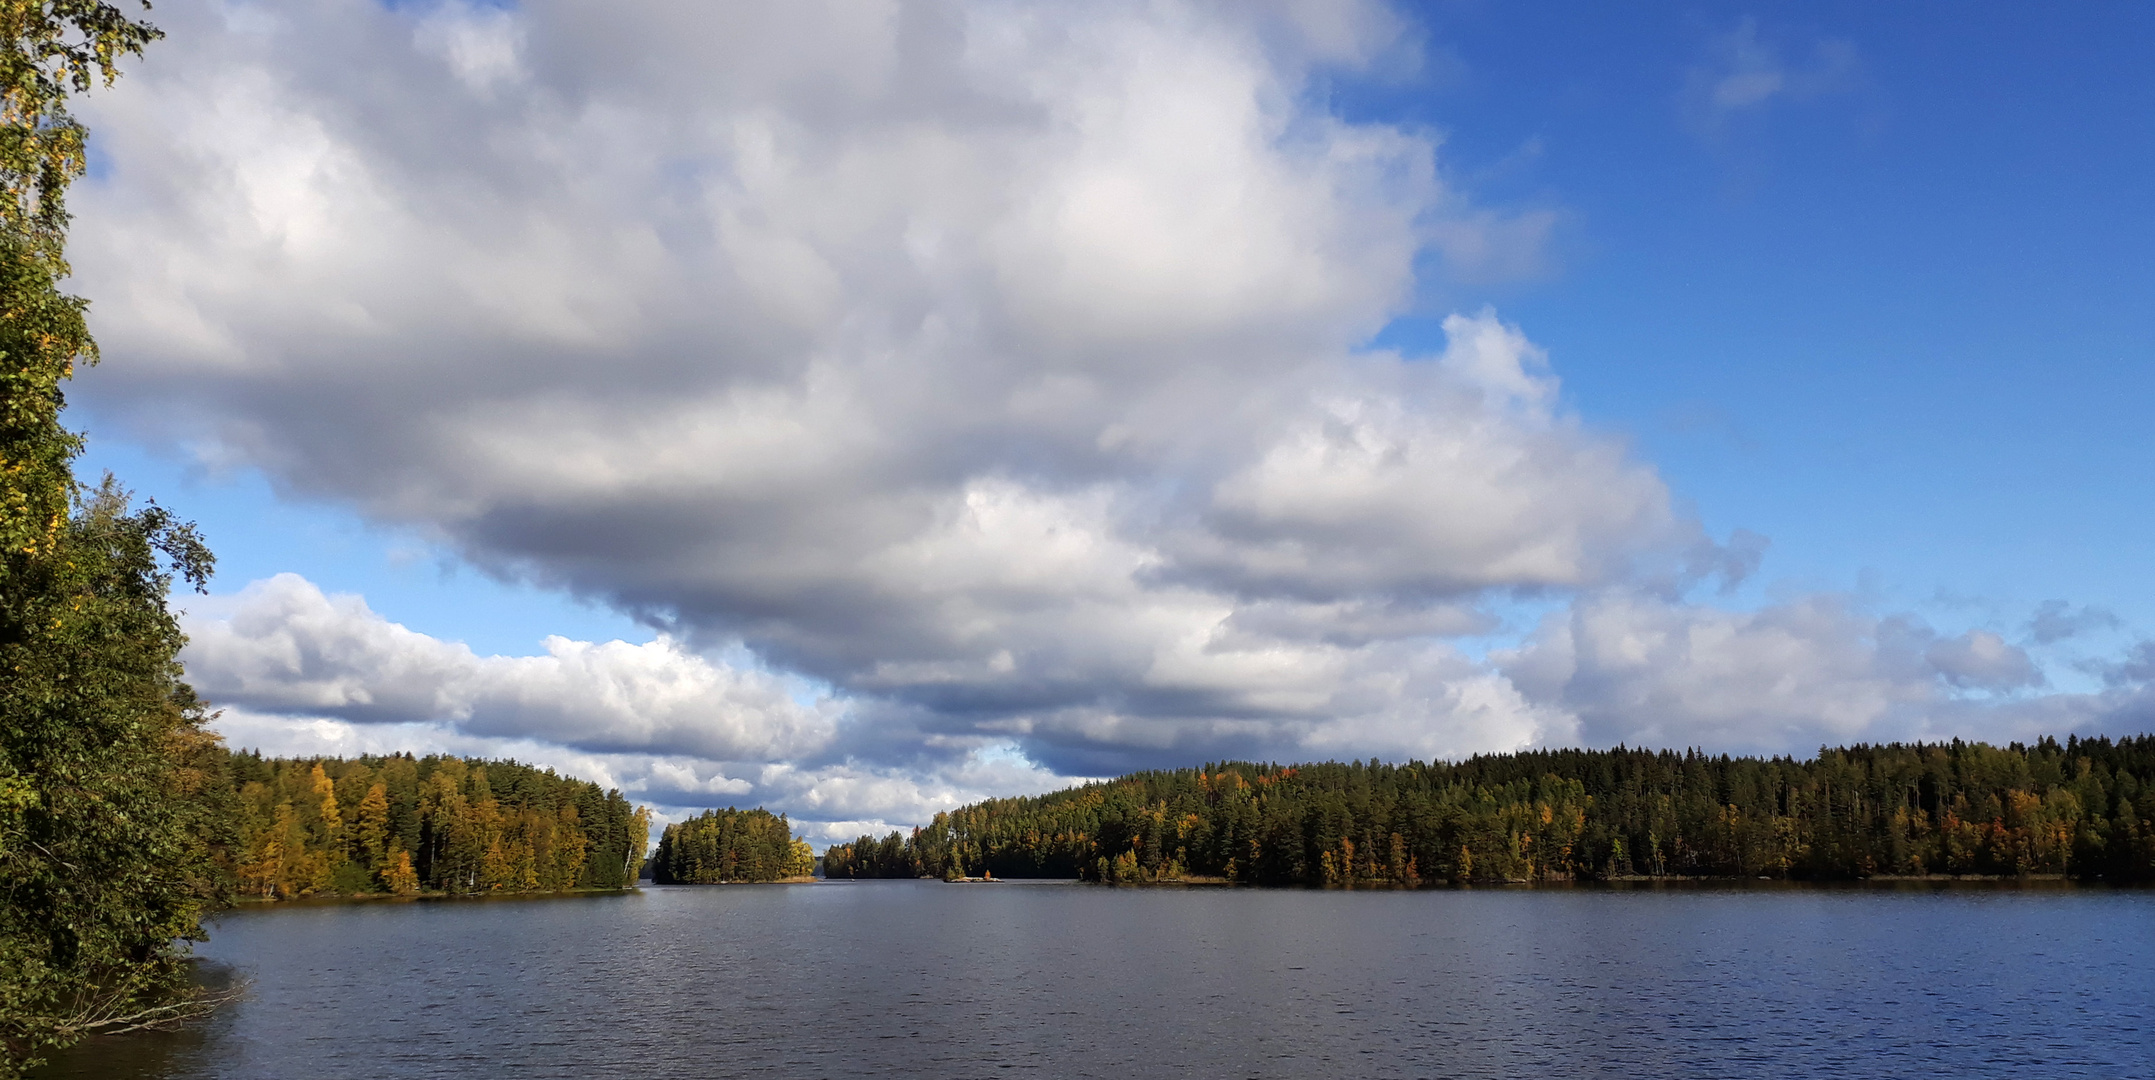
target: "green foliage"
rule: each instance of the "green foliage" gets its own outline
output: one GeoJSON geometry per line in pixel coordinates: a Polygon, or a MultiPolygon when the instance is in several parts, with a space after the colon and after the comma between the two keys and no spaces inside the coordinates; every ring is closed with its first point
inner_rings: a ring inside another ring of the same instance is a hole
{"type": "Polygon", "coordinates": [[[161,35],[152,26],[130,20],[114,5],[80,0],[0,0],[0,550],[12,560],[54,556],[76,488],[70,467],[81,441],[58,422],[64,399],[60,387],[79,361],[94,362],[95,346],[84,320],[84,301],[59,292],[58,282],[66,276],[64,188],[84,171],[86,131],[66,110],[68,96],[117,77],[115,61],[161,35]]]}
{"type": "Polygon", "coordinates": [[[0,764],[0,1042],[15,1062],[97,1030],[122,1027],[186,996],[176,939],[200,939],[200,918],[224,898],[213,857],[226,838],[220,749],[174,659],[183,639],[164,601],[173,572],[199,584],[209,572],[210,558],[190,529],[153,504],[138,512],[110,481],[81,501],[41,551],[0,554],[0,764]]]}
{"type": "MultiPolygon", "coordinates": [[[[863,836],[853,842],[829,846],[824,856],[824,877],[834,879],[910,878],[928,876],[922,857],[922,845],[900,832],[894,831],[880,841],[870,836],[863,836]]],[[[1035,876],[1075,876],[1074,872],[1069,874],[1044,873],[1035,876]]],[[[946,827],[948,818],[938,818],[946,827]]],[[[914,837],[918,837],[920,830],[914,830],[914,837]]]]}
{"type": "Polygon", "coordinates": [[[221,900],[213,856],[221,837],[219,751],[174,661],[182,637],[164,602],[173,573],[200,587],[212,563],[192,529],[153,504],[137,512],[113,482],[86,491],[71,472],[82,440],[61,425],[62,383],[96,355],[82,300],[59,291],[67,273],[65,188],[85,170],[86,132],[66,109],[70,96],[117,77],[116,62],[161,35],[113,5],[89,0],[0,0],[0,679],[0,1077],[15,1075],[45,1050],[93,1032],[125,1029],[181,1015],[192,1002],[174,941],[200,937],[200,915],[221,900]]]}
{"type": "Polygon", "coordinates": [[[139,55],[146,44],[163,36],[152,25],[132,20],[117,6],[93,0],[6,0],[0,3],[0,224],[57,259],[67,223],[63,191],[85,168],[86,130],[67,112],[67,99],[101,81],[108,85],[118,76],[116,64],[123,55],[139,55]]]}
{"type": "Polygon", "coordinates": [[[1239,763],[1140,774],[1032,798],[993,800],[938,815],[928,828],[832,846],[825,854],[824,873],[833,878],[944,876],[984,871],[999,877],[1081,877],[1111,883],[1213,877],[1251,884],[1412,887],[1420,884],[1695,876],[1843,879],[1890,875],[2064,875],[2115,881],[2155,881],[2155,738],[2042,740],[2001,749],[1978,743],[1866,746],[1823,751],[1813,760],[1712,757],[1692,751],[1538,751],[1432,764],[1331,763],[1288,767],[1239,763]]]}
{"type": "Polygon", "coordinates": [[[807,843],[793,839],[787,818],[758,808],[742,811],[730,808],[710,811],[664,828],[652,865],[653,881],[659,884],[703,884],[769,882],[812,875],[815,855],[807,843]]]}
{"type": "Polygon", "coordinates": [[[229,868],[243,895],[260,901],[322,896],[433,892],[458,894],[632,888],[645,851],[649,817],[614,791],[514,762],[403,755],[355,758],[267,759],[245,752],[233,755],[227,772],[235,841],[229,868]]]}

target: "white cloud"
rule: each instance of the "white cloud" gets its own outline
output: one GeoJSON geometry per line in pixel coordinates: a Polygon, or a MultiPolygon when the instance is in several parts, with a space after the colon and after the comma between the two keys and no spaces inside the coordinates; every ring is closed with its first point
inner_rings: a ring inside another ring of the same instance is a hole
{"type": "Polygon", "coordinates": [[[478,656],[462,644],[441,641],[381,618],[358,596],[329,597],[298,575],[282,574],[190,612],[182,621],[190,640],[181,657],[197,690],[212,700],[250,710],[340,718],[359,723],[444,723],[463,735],[534,740],[591,752],[653,751],[729,761],[769,761],[815,753],[833,738],[839,708],[829,700],[801,704],[806,687],[758,670],[736,668],[683,651],[669,639],[646,644],[578,642],[551,636],[542,657],[478,656]]]}
{"type": "MultiPolygon", "coordinates": [[[[1498,655],[1499,665],[1530,701],[1572,712],[1586,745],[1701,746],[1724,752],[1789,753],[1831,744],[2008,731],[2031,710],[2025,701],[1992,697],[2040,684],[2042,674],[2023,650],[1980,628],[1947,638],[1908,616],[1882,617],[1864,612],[1839,595],[1814,595],[1748,612],[1701,607],[1627,590],[1587,596],[1549,617],[1526,646],[1498,655]]],[[[2086,724],[2106,709],[2086,698],[2065,724],[2086,724]]]]}
{"type": "Polygon", "coordinates": [[[452,0],[421,18],[414,32],[414,42],[422,52],[439,56],[466,87],[484,96],[497,83],[518,78],[523,73],[519,59],[522,43],[520,29],[512,14],[503,8],[474,5],[452,0]]]}
{"type": "MultiPolygon", "coordinates": [[[[107,167],[76,196],[75,266],[108,359],[80,388],[108,422],[423,532],[482,567],[577,593],[669,628],[653,645],[550,640],[542,657],[477,657],[287,576],[254,585],[190,627],[192,676],[241,723],[291,715],[293,738],[373,746],[382,732],[575,756],[670,807],[712,798],[780,799],[821,821],[908,821],[951,798],[1213,756],[1442,755],[1614,737],[1774,748],[1887,729],[1959,695],[2012,695],[2033,669],[2002,637],[1924,635],[1820,599],[1743,615],[1671,604],[1686,582],[1751,573],[1764,538],[1711,545],[1649,466],[1569,413],[1542,351],[1492,313],[1452,317],[1437,357],[1358,350],[1418,292],[1417,264],[1469,279],[1531,268],[1551,218],[1483,206],[1447,184],[1427,133],[1332,114],[1320,93],[1331,72],[1400,65],[1412,39],[1381,4],[679,2],[384,5],[368,0],[222,1],[162,13],[170,38],[84,111],[107,167]],[[1453,639],[1490,633],[1506,597],[1588,597],[1501,665],[1480,661],[1453,639]]],[[[1741,109],[1802,88],[1748,29],[1706,98],[1741,109]]]]}
{"type": "Polygon", "coordinates": [[[212,725],[231,745],[275,756],[352,756],[402,752],[510,759],[598,783],[655,810],[655,828],[712,807],[761,805],[790,815],[798,834],[827,843],[927,822],[938,811],[988,798],[1033,794],[1084,782],[1089,777],[1061,775],[1029,764],[1006,744],[988,743],[942,762],[898,767],[835,763],[814,766],[729,764],[676,754],[592,753],[537,739],[472,735],[449,723],[368,724],[330,717],[258,712],[242,707],[223,708],[212,725]]]}
{"type": "Polygon", "coordinates": [[[808,833],[850,839],[864,823],[918,822],[960,801],[1045,790],[1080,780],[1040,769],[1004,742],[974,738],[898,768],[817,756],[842,734],[845,712],[829,699],[804,704],[802,685],[683,652],[667,639],[645,645],[548,640],[545,656],[483,656],[387,621],[354,596],[327,596],[305,579],[286,573],[200,604],[184,619],[191,640],[183,656],[191,681],[221,708],[214,726],[235,746],[288,755],[359,755],[401,751],[512,758],[589,779],[655,806],[669,821],[706,806],[764,803],[791,812],[808,833]]]}
{"type": "Polygon", "coordinates": [[[1980,689],[2006,691],[2041,685],[2044,676],[2023,649],[2007,642],[1998,634],[1983,630],[1971,630],[1957,637],[1937,641],[1924,650],[1924,658],[1942,677],[1956,686],[1980,689]]]}
{"type": "Polygon", "coordinates": [[[239,4],[176,12],[162,53],[93,106],[107,177],[82,192],[77,264],[111,361],[93,386],[99,406],[150,434],[169,424],[219,458],[440,536],[476,562],[575,590],[678,627],[681,646],[552,644],[547,658],[473,658],[369,629],[335,671],[269,669],[268,643],[223,669],[340,716],[471,715],[461,727],[603,747],[710,739],[709,753],[802,755],[810,728],[738,706],[739,728],[624,707],[598,691],[608,672],[658,696],[684,645],[733,647],[877,707],[861,713],[923,736],[1020,738],[1040,761],[1105,763],[1214,744],[1281,753],[1348,724],[1401,746],[1478,748],[1485,729],[1509,745],[1536,727],[1426,672],[1463,670],[1435,632],[1472,623],[1482,590],[1599,584],[1698,539],[1652,472],[1564,414],[1541,353],[1491,314],[1451,320],[1452,347],[1435,359],[1351,351],[1413,292],[1419,254],[1511,228],[1444,185],[1425,135],[1331,116],[1308,93],[1312,66],[1381,63],[1399,39],[1385,8],[1171,4],[681,5],[386,8],[353,0],[316,0],[264,12],[239,4]],[[399,686],[355,687],[362,658],[411,671],[399,686]]]}

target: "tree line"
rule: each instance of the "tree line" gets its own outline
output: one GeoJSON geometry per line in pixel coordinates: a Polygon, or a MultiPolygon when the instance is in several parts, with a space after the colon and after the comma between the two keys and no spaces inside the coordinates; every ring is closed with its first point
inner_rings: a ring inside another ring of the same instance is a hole
{"type": "Polygon", "coordinates": [[[711,810],[664,828],[651,864],[653,881],[658,884],[704,884],[770,882],[813,875],[815,854],[807,842],[794,839],[788,818],[758,808],[742,811],[730,807],[724,810],[711,810]]]}
{"type": "Polygon", "coordinates": [[[272,759],[245,752],[229,756],[233,834],[231,853],[222,859],[242,896],[261,899],[379,894],[515,892],[632,888],[644,856],[650,816],[614,791],[518,763],[403,754],[384,757],[272,759]]]}
{"type": "Polygon", "coordinates": [[[1195,769],[1146,772],[1037,797],[991,800],[939,815],[925,828],[831,846],[823,861],[827,877],[1066,877],[1118,883],[1209,877],[1261,885],[1389,886],[1671,877],[1846,879],[1909,875],[2059,875],[2119,882],[2155,881],[2155,738],[2039,740],[2000,748],[1980,743],[1862,745],[1823,750],[1813,759],[1713,756],[1695,751],[1547,750],[1474,757],[1458,763],[1211,764],[1195,769]]]}

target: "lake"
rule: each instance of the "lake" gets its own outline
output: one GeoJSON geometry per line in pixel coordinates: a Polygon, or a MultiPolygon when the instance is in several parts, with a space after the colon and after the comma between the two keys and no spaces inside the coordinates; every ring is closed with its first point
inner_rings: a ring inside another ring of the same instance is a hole
{"type": "Polygon", "coordinates": [[[80,1047],[41,1076],[118,1078],[549,1077],[655,1078],[920,1076],[1233,1077],[2155,1077],[2155,892],[2065,886],[1560,888],[1401,892],[1105,888],[1056,883],[960,884],[896,881],[645,889],[635,894],[509,900],[288,906],[231,912],[214,924],[206,977],[249,979],[249,998],[196,1027],[80,1047]]]}

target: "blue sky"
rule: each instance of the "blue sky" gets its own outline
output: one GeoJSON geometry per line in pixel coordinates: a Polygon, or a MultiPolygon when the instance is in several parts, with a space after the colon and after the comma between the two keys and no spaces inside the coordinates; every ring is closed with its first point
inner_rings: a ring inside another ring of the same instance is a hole
{"type": "MultiPolygon", "coordinates": [[[[1713,529],[1747,527],[1773,538],[1768,575],[1879,591],[1892,603],[2015,610],[2052,597],[2109,606],[2144,631],[2155,613],[2146,482],[2155,454],[2144,420],[2155,389],[2155,65],[2155,17],[2144,6],[1822,5],[1680,7],[1437,5],[1421,8],[1452,62],[1440,84],[1343,91],[1349,112],[1411,117],[1444,131],[1453,167],[1494,198],[1554,208],[1563,216],[1547,276],[1495,289],[1457,288],[1467,301],[1492,300],[1550,350],[1578,409],[1591,421],[1626,431],[1713,529]],[[1706,125],[1695,116],[1694,73],[1729,71],[1723,49],[1744,30],[1785,72],[1818,71],[1821,49],[1845,48],[1845,66],[1803,93],[1781,92],[1706,125]]],[[[1420,342],[1411,321],[1386,337],[1420,342]]]]}
{"type": "MultiPolygon", "coordinates": [[[[220,557],[219,593],[286,572],[280,619],[358,593],[373,612],[345,646],[292,646],[394,669],[384,619],[477,656],[532,657],[546,636],[641,645],[789,735],[702,751],[686,781],[606,758],[659,790],[796,797],[902,778],[915,802],[844,812],[896,821],[950,793],[1201,754],[1421,754],[1614,737],[1796,750],[1831,739],[2016,734],[2047,721],[2105,730],[2143,724],[2124,656],[2155,632],[2146,483],[2155,451],[2142,419],[2155,395],[2155,14],[2138,5],[1341,5],[1304,19],[1235,6],[1114,6],[1088,25],[1020,5],[925,4],[887,27],[862,11],[822,24],[648,0],[674,54],[616,56],[595,11],[318,2],[253,21],[174,15],[172,38],[91,117],[100,148],[79,260],[109,357],[77,390],[87,460],[200,521],[220,557]],[[1289,477],[1310,416],[1287,386],[1408,463],[1455,431],[1494,433],[1364,505],[1349,473],[1289,477]],[[1747,532],[1771,540],[1762,567],[1731,590],[1697,579],[1670,594],[1664,568],[1747,532]],[[1750,642],[1649,677],[1593,649],[1666,631],[1665,640],[1750,642]],[[1215,644],[1258,633],[1241,675],[1174,652],[1211,618],[1215,644]],[[1770,682],[1841,687],[1806,701],[1733,699],[1712,688],[1770,682]],[[1095,275],[1082,296],[995,260],[1035,242],[1031,264],[1095,275]],[[206,269],[182,288],[120,255],[135,243],[206,269]],[[599,114],[580,158],[540,152],[547,128],[599,114]],[[1249,432],[1154,422],[1202,416],[1232,398],[1249,432]],[[1209,235],[1211,192],[1241,192],[1251,210],[1209,235]],[[1554,402],[1534,396],[1536,348],[1562,386],[1554,402]],[[1395,373],[1343,360],[1389,349],[1413,358],[1395,373]],[[746,387],[794,386],[799,398],[743,406],[746,387]],[[2046,602],[2079,633],[2032,630],[2046,602]],[[1277,677],[1279,698],[1222,689],[1277,677]],[[231,121],[190,128],[190,101],[231,121]],[[664,641],[625,610],[672,619],[664,641]]],[[[270,677],[230,622],[202,623],[204,676],[269,731],[308,718],[509,738],[527,705],[469,704],[469,718],[335,705],[299,673],[270,677]]],[[[619,738],[547,724],[563,754],[624,754],[619,738]]]]}
{"type": "Polygon", "coordinates": [[[480,572],[419,529],[376,522],[338,503],[280,493],[264,473],[247,467],[209,468],[159,448],[97,435],[94,431],[77,473],[92,477],[110,471],[140,497],[155,499],[199,524],[218,561],[213,589],[221,592],[282,573],[299,573],[329,592],[360,594],[379,612],[435,636],[464,643],[480,653],[516,655],[533,651],[544,637],[555,634],[587,640],[651,641],[653,630],[600,604],[582,602],[562,592],[480,572]]]}

